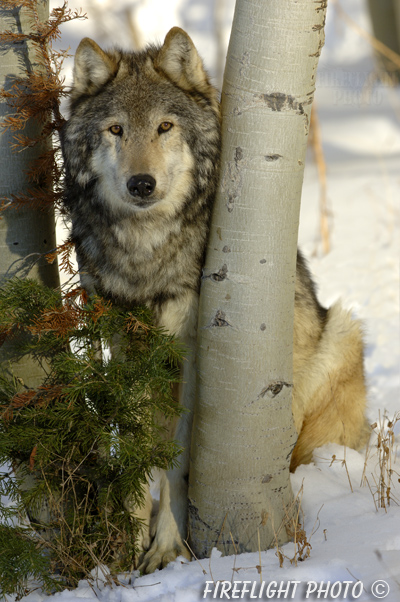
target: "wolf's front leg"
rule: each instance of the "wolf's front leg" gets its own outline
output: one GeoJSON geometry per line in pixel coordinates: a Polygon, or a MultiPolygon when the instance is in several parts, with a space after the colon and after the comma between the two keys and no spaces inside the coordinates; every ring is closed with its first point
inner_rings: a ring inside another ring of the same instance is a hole
{"type": "MultiPolygon", "coordinates": [[[[182,462],[184,456],[189,455],[185,450],[180,457],[180,465],[163,474],[161,485],[159,514],[157,518],[154,538],[151,546],[139,568],[142,572],[151,573],[156,569],[164,567],[180,555],[190,559],[190,554],[184,542],[186,537],[187,523],[187,461],[182,462]]],[[[186,415],[184,419],[190,419],[186,415]]]]}
{"type": "Polygon", "coordinates": [[[140,524],[140,527],[137,538],[137,554],[135,558],[135,566],[143,560],[144,555],[150,547],[151,541],[151,536],[150,529],[153,507],[153,500],[150,491],[149,483],[147,483],[144,489],[144,495],[143,504],[139,507],[134,504],[133,500],[129,496],[124,502],[125,508],[135,520],[139,520],[140,524]]]}
{"type": "Polygon", "coordinates": [[[156,522],[154,538],[151,546],[139,568],[142,572],[151,573],[157,568],[162,568],[181,554],[190,560],[190,554],[184,542],[187,536],[187,511],[189,456],[195,388],[194,341],[192,341],[183,367],[182,402],[187,411],[180,417],[175,435],[175,439],[183,449],[178,459],[179,464],[162,475],[159,512],[156,522]]]}

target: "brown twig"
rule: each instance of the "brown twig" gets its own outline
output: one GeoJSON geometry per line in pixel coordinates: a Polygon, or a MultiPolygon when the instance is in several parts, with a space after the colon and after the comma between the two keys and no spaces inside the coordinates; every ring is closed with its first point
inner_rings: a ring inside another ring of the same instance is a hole
{"type": "Polygon", "coordinates": [[[398,68],[400,68],[400,56],[371,34],[366,31],[361,27],[345,12],[340,3],[339,0],[332,0],[333,3],[340,17],[374,48],[377,51],[388,59],[398,68]]]}
{"type": "Polygon", "coordinates": [[[320,186],[320,198],[319,202],[320,214],[320,233],[322,242],[323,252],[325,254],[329,253],[331,247],[330,244],[330,238],[327,203],[327,188],[326,165],[321,138],[321,132],[316,105],[314,103],[312,108],[310,124],[311,140],[310,140],[314,153],[318,174],[320,186]]]}

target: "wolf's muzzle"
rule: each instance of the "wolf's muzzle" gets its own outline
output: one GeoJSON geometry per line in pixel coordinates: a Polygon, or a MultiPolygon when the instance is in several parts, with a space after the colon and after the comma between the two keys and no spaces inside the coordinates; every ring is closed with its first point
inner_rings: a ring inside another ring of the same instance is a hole
{"type": "Polygon", "coordinates": [[[129,192],[133,197],[137,197],[144,198],[151,196],[155,189],[156,185],[156,181],[151,175],[147,174],[139,174],[130,178],[127,183],[127,187],[129,192]]]}

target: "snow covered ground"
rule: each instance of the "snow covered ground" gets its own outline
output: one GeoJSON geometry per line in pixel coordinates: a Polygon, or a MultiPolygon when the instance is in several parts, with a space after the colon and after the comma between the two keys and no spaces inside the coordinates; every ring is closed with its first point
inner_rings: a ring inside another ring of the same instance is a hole
{"type": "MultiPolygon", "coordinates": [[[[320,63],[316,99],[327,168],[327,183],[332,251],[322,256],[318,228],[319,180],[311,152],[306,168],[303,192],[299,241],[317,281],[322,303],[329,304],[339,298],[364,322],[366,346],[365,362],[369,389],[368,417],[373,424],[386,412],[391,419],[400,410],[399,269],[400,214],[399,207],[400,171],[400,91],[386,88],[371,79],[373,64],[370,47],[337,14],[333,4],[328,7],[327,36],[320,63]]],[[[211,560],[188,563],[180,559],[152,575],[121,577],[123,585],[110,589],[99,584],[94,589],[85,581],[74,591],[65,591],[52,597],[62,602],[96,597],[105,602],[194,602],[202,599],[208,582],[207,599],[358,599],[366,602],[377,599],[395,602],[400,600],[400,423],[396,423],[392,457],[392,503],[386,510],[377,508],[376,484],[379,478],[376,436],[371,443],[367,464],[365,454],[331,445],[317,451],[315,464],[300,467],[292,478],[293,489],[296,494],[303,485],[302,504],[305,531],[311,547],[310,556],[296,566],[290,561],[296,552],[293,542],[281,548],[285,558],[281,568],[275,549],[259,553],[223,558],[214,553],[211,560]],[[228,593],[227,583],[215,592],[216,583],[223,580],[240,582],[228,593]]],[[[224,0],[216,12],[212,0],[151,0],[133,1],[90,0],[83,5],[93,20],[67,26],[61,47],[71,44],[72,53],[81,37],[88,34],[104,45],[119,43],[128,46],[130,31],[128,13],[135,16],[137,38],[143,41],[162,40],[170,26],[179,25],[187,29],[216,75],[218,47],[211,39],[218,21],[223,27],[220,44],[226,44],[233,7],[233,0],[224,0]]],[[[370,29],[363,0],[346,0],[345,9],[363,27],[370,29]]],[[[37,591],[24,598],[30,602],[40,602],[45,598],[37,591]]],[[[70,0],[71,8],[80,3],[70,0]]]]}

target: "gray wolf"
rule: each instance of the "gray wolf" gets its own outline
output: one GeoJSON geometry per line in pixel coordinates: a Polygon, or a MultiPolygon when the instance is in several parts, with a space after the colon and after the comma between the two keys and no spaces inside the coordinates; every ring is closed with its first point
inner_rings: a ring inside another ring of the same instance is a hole
{"type": "MultiPolygon", "coordinates": [[[[82,40],[76,52],[69,119],[61,133],[66,174],[66,204],[72,219],[72,231],[83,285],[127,308],[144,303],[153,311],[155,321],[180,339],[188,350],[184,366],[180,401],[189,411],[193,408],[195,389],[195,347],[199,286],[211,211],[219,175],[220,149],[220,113],[217,93],[211,83],[190,37],[178,27],[167,33],[163,46],[150,46],[141,52],[104,51],[91,39],[82,40]]],[[[311,461],[313,449],[327,442],[338,442],[356,448],[363,444],[366,430],[364,414],[366,400],[363,370],[363,347],[360,326],[338,304],[326,310],[318,302],[310,275],[300,253],[297,264],[295,307],[293,416],[299,436],[291,461],[292,470],[302,463],[311,461]]],[[[141,544],[145,552],[141,568],[148,573],[181,555],[191,557],[183,542],[186,536],[187,484],[191,423],[191,412],[186,412],[180,420],[174,435],[183,448],[179,466],[164,475],[154,537],[149,531],[151,499],[137,512],[144,522],[141,544]]]]}

